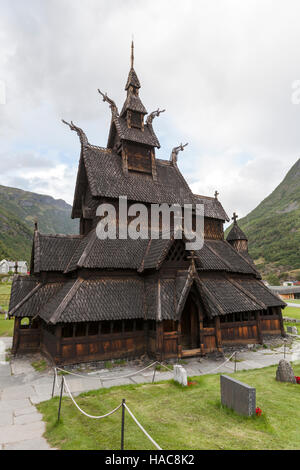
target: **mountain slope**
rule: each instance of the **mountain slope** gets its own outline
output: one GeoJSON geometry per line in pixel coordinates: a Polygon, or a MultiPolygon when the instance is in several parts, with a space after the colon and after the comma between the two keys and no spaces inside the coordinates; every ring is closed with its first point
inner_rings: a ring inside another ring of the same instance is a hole
{"type": "Polygon", "coordinates": [[[4,258],[15,260],[15,259],[30,260],[33,231],[35,217],[37,217],[39,230],[45,233],[58,233],[71,234],[78,233],[78,221],[71,219],[71,206],[62,200],[56,200],[52,197],[3,186],[0,185],[0,260],[4,258]]]}
{"type": "Polygon", "coordinates": [[[249,238],[249,250],[258,267],[261,271],[265,275],[271,272],[281,273],[295,270],[300,268],[300,158],[292,167],[278,187],[250,213],[245,217],[239,220],[239,225],[249,238]]]}

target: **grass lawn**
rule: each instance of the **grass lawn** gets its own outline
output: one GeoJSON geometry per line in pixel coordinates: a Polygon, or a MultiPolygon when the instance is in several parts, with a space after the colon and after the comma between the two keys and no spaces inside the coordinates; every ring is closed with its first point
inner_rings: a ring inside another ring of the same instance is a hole
{"type": "MultiPolygon", "coordinates": [[[[6,309],[4,310],[8,310],[10,292],[11,290],[11,283],[0,283],[0,307],[6,309]]],[[[14,320],[5,320],[4,318],[4,314],[0,314],[0,336],[12,336],[13,332],[14,320]]]]}
{"type": "Polygon", "coordinates": [[[287,307],[282,311],[283,317],[287,317],[291,318],[300,319],[300,308],[296,307],[287,307]]]}
{"type": "Polygon", "coordinates": [[[300,304],[300,299],[295,299],[297,300],[292,299],[288,299],[287,301],[286,299],[286,302],[291,303],[300,304]]]}
{"type": "MultiPolygon", "coordinates": [[[[184,388],[170,381],[153,384],[145,384],[122,386],[85,393],[76,398],[79,404],[86,412],[96,415],[103,414],[117,406],[125,397],[127,405],[156,442],[164,449],[300,449],[300,409],[299,405],[300,385],[275,382],[276,366],[262,369],[235,373],[234,377],[256,388],[257,396],[257,404],[263,411],[263,416],[247,418],[240,416],[232,411],[222,407],[220,403],[220,379],[218,375],[195,377],[196,385],[184,388]]],[[[59,399],[55,398],[37,405],[46,423],[46,432],[45,436],[51,445],[59,449],[116,450],[120,449],[120,435],[121,409],[111,416],[101,420],[90,419],[81,414],[74,406],[69,398],[63,398],[61,420],[57,425],[57,415],[59,399]]],[[[154,447],[126,412],[125,425],[125,450],[154,450],[154,447]]],[[[295,375],[300,375],[300,364],[294,366],[295,375]]]]}
{"type": "Polygon", "coordinates": [[[0,314],[0,337],[3,336],[7,337],[9,336],[13,336],[14,320],[15,319],[9,320],[5,320],[4,318],[4,314],[0,314]]]}

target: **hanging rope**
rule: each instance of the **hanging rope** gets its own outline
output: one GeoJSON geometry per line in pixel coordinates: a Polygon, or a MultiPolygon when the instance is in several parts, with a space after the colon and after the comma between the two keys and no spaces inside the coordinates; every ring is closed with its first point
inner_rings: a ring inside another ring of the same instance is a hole
{"type": "Polygon", "coordinates": [[[74,404],[81,413],[86,416],[93,419],[101,419],[109,416],[116,412],[117,410],[121,408],[122,404],[122,403],[116,407],[116,408],[109,412],[104,415],[98,416],[94,416],[89,414],[82,410],[76,402],[71,393],[68,385],[65,378],[63,377],[62,381],[63,380],[65,388],[69,396],[74,404]]]}
{"type": "Polygon", "coordinates": [[[127,406],[125,402],[123,405],[130,415],[135,422],[138,426],[143,432],[146,436],[154,445],[158,450],[162,450],[162,449],[154,440],[147,432],[139,422],[127,406]]]}
{"type": "Polygon", "coordinates": [[[83,375],[79,374],[56,367],[56,369],[67,374],[83,378],[87,378],[91,379],[104,381],[107,380],[116,380],[124,378],[129,378],[139,374],[157,364],[161,365],[163,367],[168,370],[172,372],[172,369],[169,368],[163,364],[158,361],[155,361],[141,370],[134,372],[121,376],[109,376],[104,377],[102,376],[92,377],[87,375],[83,375]]]}

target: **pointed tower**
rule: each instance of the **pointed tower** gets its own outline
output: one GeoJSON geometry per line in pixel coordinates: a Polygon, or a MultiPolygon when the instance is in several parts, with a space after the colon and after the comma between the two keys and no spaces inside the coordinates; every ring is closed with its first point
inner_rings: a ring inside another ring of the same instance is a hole
{"type": "Polygon", "coordinates": [[[248,240],[246,236],[239,226],[238,227],[237,221],[238,215],[234,212],[232,219],[234,221],[233,226],[226,239],[232,245],[234,249],[240,253],[248,253],[248,240]]]}
{"type": "Polygon", "coordinates": [[[112,120],[107,147],[118,153],[122,158],[122,165],[125,176],[130,172],[151,176],[155,181],[157,178],[155,155],[155,147],[159,148],[160,144],[153,130],[152,123],[154,117],[159,115],[161,112],[155,112],[150,114],[146,123],[145,118],[147,111],[139,96],[140,82],[134,68],[134,45],[132,41],[131,48],[131,64],[129,73],[125,88],[127,96],[120,114],[116,111],[116,108],[112,109],[112,120]]]}

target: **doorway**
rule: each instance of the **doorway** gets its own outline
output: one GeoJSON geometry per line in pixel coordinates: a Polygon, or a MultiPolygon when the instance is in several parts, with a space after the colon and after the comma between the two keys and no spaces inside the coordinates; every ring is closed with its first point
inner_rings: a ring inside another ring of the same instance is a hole
{"type": "Polygon", "coordinates": [[[191,292],[188,297],[184,308],[182,313],[181,320],[181,342],[183,351],[195,349],[200,347],[200,339],[198,311],[197,304],[194,300],[191,292]]]}

